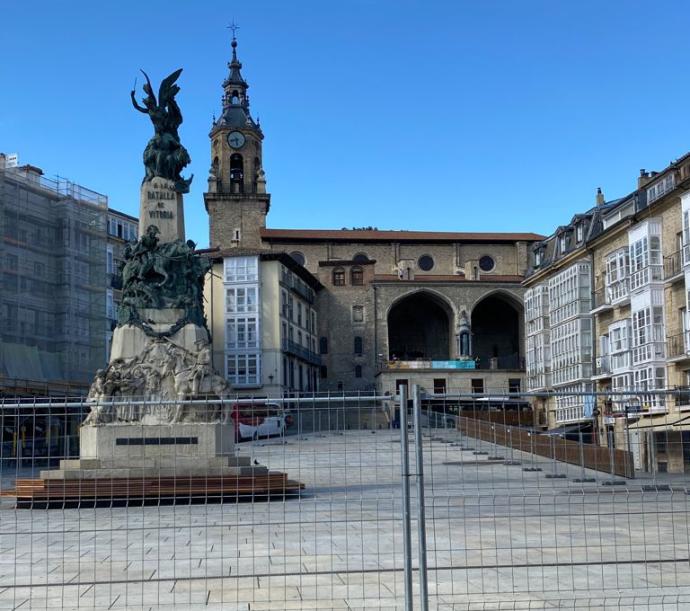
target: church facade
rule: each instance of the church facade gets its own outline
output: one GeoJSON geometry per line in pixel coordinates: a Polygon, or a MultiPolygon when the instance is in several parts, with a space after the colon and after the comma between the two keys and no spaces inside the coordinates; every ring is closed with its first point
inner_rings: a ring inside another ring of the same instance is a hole
{"type": "Polygon", "coordinates": [[[237,55],[237,42],[233,39],[229,74],[224,83],[223,110],[211,129],[211,168],[204,200],[209,217],[211,252],[217,266],[211,282],[216,313],[212,318],[215,366],[233,380],[239,351],[251,349],[259,362],[251,384],[234,384],[239,392],[260,395],[322,391],[364,391],[395,392],[400,385],[420,384],[427,392],[502,393],[524,389],[524,349],[523,282],[532,245],[544,237],[530,233],[486,233],[272,228],[267,224],[271,202],[262,157],[263,130],[250,114],[247,87],[237,55]],[[257,308],[251,333],[259,339],[250,347],[238,347],[234,329],[226,321],[238,315],[225,270],[237,267],[231,260],[249,258],[258,271],[254,280],[258,292],[286,303],[257,308]],[[298,323],[295,305],[288,307],[291,296],[305,308],[304,318],[298,323]],[[301,292],[291,287],[292,277],[304,286],[301,292]],[[300,376],[293,373],[303,367],[306,373],[300,388],[300,376]],[[270,320],[263,321],[262,310],[271,310],[270,320]]]}

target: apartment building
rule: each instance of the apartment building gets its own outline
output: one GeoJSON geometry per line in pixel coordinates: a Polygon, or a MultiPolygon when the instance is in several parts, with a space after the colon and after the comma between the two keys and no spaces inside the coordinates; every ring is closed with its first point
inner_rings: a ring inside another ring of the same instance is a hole
{"type": "Polygon", "coordinates": [[[13,158],[0,154],[0,271],[2,278],[0,294],[0,394],[15,395],[75,394],[86,391],[96,369],[105,363],[106,318],[104,273],[105,267],[107,197],[67,180],[46,178],[40,168],[30,165],[18,165],[13,158]]]}
{"type": "Polygon", "coordinates": [[[224,373],[234,392],[244,396],[280,397],[315,393],[319,386],[321,359],[318,353],[316,294],[322,287],[315,277],[286,253],[276,253],[233,249],[228,252],[212,251],[213,268],[207,279],[205,294],[207,302],[206,314],[212,334],[214,367],[224,373]]]}
{"type": "Polygon", "coordinates": [[[690,327],[687,316],[690,281],[690,153],[674,162],[661,172],[641,172],[636,190],[624,198],[606,202],[599,191],[596,206],[573,219],[531,250],[533,265],[525,282],[528,390],[549,390],[567,393],[535,403],[540,412],[539,423],[549,428],[566,427],[591,431],[598,443],[627,447],[633,452],[637,469],[681,472],[690,461],[690,434],[685,430],[690,424],[690,393],[684,392],[690,385],[690,327]]]}

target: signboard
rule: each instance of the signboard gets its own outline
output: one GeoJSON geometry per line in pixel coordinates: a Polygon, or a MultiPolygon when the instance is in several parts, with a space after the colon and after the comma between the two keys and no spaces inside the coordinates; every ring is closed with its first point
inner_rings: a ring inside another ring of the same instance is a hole
{"type": "Polygon", "coordinates": [[[6,157],[5,166],[9,168],[12,167],[17,167],[18,165],[18,155],[17,153],[13,153],[11,154],[7,154],[6,157]]]}
{"type": "Polygon", "coordinates": [[[475,361],[470,359],[471,360],[458,360],[436,361],[423,360],[413,361],[388,361],[388,369],[402,370],[403,369],[475,369],[476,365],[475,361]]]}

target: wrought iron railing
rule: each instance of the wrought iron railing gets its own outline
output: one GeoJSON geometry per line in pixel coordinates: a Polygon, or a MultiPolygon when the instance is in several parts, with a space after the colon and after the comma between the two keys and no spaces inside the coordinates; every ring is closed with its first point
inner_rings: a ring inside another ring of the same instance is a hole
{"type": "Polygon", "coordinates": [[[321,357],[314,352],[289,339],[284,339],[282,343],[283,350],[293,355],[301,358],[312,364],[317,365],[321,365],[321,357]]]}
{"type": "Polygon", "coordinates": [[[667,337],[667,346],[668,358],[675,358],[686,355],[690,355],[690,331],[684,331],[684,332],[671,336],[667,337]]]}
{"type": "Polygon", "coordinates": [[[664,280],[668,280],[681,274],[683,270],[682,251],[679,250],[664,258],[664,280]]]}

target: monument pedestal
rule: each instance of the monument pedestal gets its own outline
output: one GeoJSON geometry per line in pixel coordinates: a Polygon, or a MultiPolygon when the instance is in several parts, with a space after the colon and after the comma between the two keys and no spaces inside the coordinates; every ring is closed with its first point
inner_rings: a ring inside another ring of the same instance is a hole
{"type": "Polygon", "coordinates": [[[297,495],[304,486],[298,482],[289,479],[285,473],[269,471],[265,466],[251,464],[250,458],[236,456],[233,447],[234,428],[232,424],[212,423],[186,423],[159,425],[111,423],[104,425],[83,425],[80,431],[80,459],[62,460],[58,469],[40,471],[40,479],[18,479],[12,495],[17,498],[17,507],[34,508],[47,507],[133,505],[171,503],[216,502],[246,498],[263,500],[297,495]]]}
{"type": "Polygon", "coordinates": [[[80,479],[150,477],[229,477],[266,474],[269,470],[262,466],[251,466],[249,457],[238,457],[234,455],[233,426],[219,423],[179,424],[164,425],[115,423],[106,425],[83,425],[80,432],[80,459],[62,460],[59,469],[41,472],[42,479],[80,479]]]}

